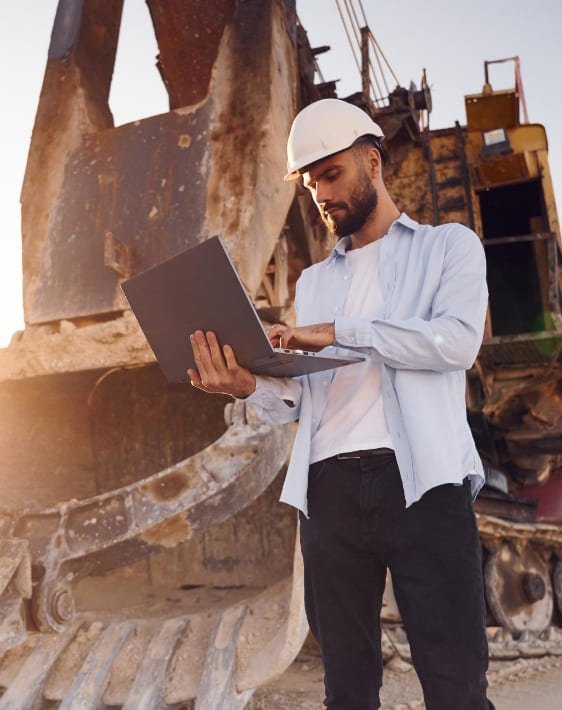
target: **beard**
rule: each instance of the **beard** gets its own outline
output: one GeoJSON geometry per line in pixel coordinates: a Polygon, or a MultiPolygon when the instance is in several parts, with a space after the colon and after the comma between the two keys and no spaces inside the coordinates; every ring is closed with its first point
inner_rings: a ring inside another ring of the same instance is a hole
{"type": "Polygon", "coordinates": [[[364,225],[369,217],[376,208],[378,201],[377,191],[366,172],[362,172],[358,178],[357,183],[353,189],[348,202],[330,203],[320,210],[322,220],[330,232],[341,238],[359,231],[364,225]],[[328,207],[332,208],[336,207],[340,208],[340,212],[333,215],[328,215],[323,210],[328,207]]]}

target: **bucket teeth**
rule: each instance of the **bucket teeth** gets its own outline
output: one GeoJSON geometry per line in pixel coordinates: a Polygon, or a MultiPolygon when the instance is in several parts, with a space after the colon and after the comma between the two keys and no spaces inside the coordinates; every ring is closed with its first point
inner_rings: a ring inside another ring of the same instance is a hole
{"type": "Polygon", "coordinates": [[[197,696],[195,710],[207,710],[225,708],[232,710],[238,710],[243,709],[254,691],[253,689],[238,693],[236,687],[236,655],[238,635],[247,609],[246,605],[240,605],[226,610],[218,619],[210,639],[206,660],[197,696]]]}
{"type": "Polygon", "coordinates": [[[166,707],[165,702],[166,673],[171,659],[176,649],[179,640],[185,631],[189,623],[188,619],[184,618],[172,619],[167,620],[153,637],[149,643],[142,662],[137,673],[132,687],[123,706],[123,710],[155,710],[166,707]]]}
{"type": "Polygon", "coordinates": [[[102,710],[106,707],[102,699],[113,663],[121,648],[135,628],[135,622],[129,622],[112,623],[104,629],[94,644],[75,679],[60,705],[58,710],[102,710]]]}
{"type": "Polygon", "coordinates": [[[16,677],[7,690],[0,701],[0,710],[40,710],[43,705],[43,691],[50,673],[56,661],[77,633],[80,624],[75,624],[61,635],[43,634],[35,647],[24,663],[16,677]]]}

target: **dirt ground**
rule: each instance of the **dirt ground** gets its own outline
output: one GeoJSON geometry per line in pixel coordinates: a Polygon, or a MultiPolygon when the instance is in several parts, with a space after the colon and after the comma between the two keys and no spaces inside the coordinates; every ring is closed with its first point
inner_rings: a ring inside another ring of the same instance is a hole
{"type": "MultiPolygon", "coordinates": [[[[489,674],[489,696],[496,706],[496,710],[562,710],[562,657],[531,658],[491,663],[489,674]]],[[[247,710],[321,710],[323,706],[323,675],[320,659],[315,655],[301,653],[282,677],[257,691],[246,706],[247,710]]],[[[383,686],[381,694],[381,710],[407,710],[425,707],[420,686],[412,666],[398,659],[392,659],[385,667],[383,686]]]]}

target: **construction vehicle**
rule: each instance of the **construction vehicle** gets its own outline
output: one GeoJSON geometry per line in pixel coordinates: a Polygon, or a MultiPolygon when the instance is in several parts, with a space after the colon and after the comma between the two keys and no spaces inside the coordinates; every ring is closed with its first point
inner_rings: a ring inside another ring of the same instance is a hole
{"type": "MultiPolygon", "coordinates": [[[[398,144],[392,142],[390,167],[384,178],[398,205],[421,223],[461,222],[480,234],[486,255],[489,307],[483,343],[475,366],[468,372],[467,399],[468,418],[486,469],[487,481],[475,504],[484,557],[484,574],[489,625],[499,630],[491,639],[491,653],[499,657],[557,652],[562,605],[562,504],[560,427],[562,423],[559,380],[562,333],[559,292],[560,232],[547,154],[545,127],[528,121],[518,56],[484,63],[485,81],[482,93],[465,96],[466,125],[431,131],[426,125],[411,143],[404,130],[398,144]],[[489,80],[490,67],[499,62],[514,62],[514,88],[494,92],[489,80]]],[[[379,111],[378,119],[384,126],[384,112],[379,111]]]]}
{"type": "MultiPolygon", "coordinates": [[[[120,290],[121,281],[219,232],[265,322],[291,321],[295,282],[303,268],[327,255],[333,244],[304,188],[284,181],[286,139],[292,119],[302,105],[335,95],[335,81],[316,82],[318,49],[311,48],[291,0],[236,1],[147,0],[159,48],[158,67],[169,96],[171,111],[115,128],[108,103],[123,2],[59,0],[22,193],[25,328],[0,355],[2,502],[0,513],[0,710],[43,708],[243,708],[256,688],[283,672],[301,648],[307,632],[302,595],[302,564],[296,540],[296,512],[277,502],[294,429],[266,426],[242,403],[166,382],[120,290]]],[[[491,623],[512,633],[498,644],[505,654],[556,652],[561,602],[561,525],[540,519],[544,512],[560,517],[560,496],[540,492],[556,489],[559,451],[558,360],[561,345],[557,258],[560,238],[549,172],[544,128],[519,122],[520,89],[467,96],[467,126],[435,131],[426,128],[432,98],[425,80],[420,89],[396,87],[384,101],[372,99],[367,62],[361,91],[347,99],[367,109],[384,128],[390,157],[385,179],[399,206],[420,222],[462,221],[483,236],[490,272],[490,314],[484,346],[469,378],[467,405],[471,423],[489,471],[488,486],[477,504],[491,623]]],[[[389,588],[385,614],[389,630],[399,624],[389,588]]],[[[369,31],[364,32],[363,57],[368,56],[369,31]]]]}

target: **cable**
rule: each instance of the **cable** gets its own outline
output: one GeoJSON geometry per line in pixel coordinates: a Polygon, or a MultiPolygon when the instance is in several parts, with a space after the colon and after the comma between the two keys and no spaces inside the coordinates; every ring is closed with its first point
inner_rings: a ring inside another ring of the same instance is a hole
{"type": "MultiPolygon", "coordinates": [[[[374,37],[372,32],[369,28],[369,33],[373,46],[375,55],[381,76],[386,89],[387,95],[391,93],[386,78],[385,73],[383,69],[378,51],[379,50],[385,61],[389,70],[398,86],[400,84],[389,63],[386,59],[374,37]]],[[[363,0],[357,0],[363,18],[364,26],[370,27],[362,1],[363,0]]],[[[375,73],[373,67],[373,74],[375,73]]]]}
{"type": "MultiPolygon", "coordinates": [[[[351,0],[344,0],[350,25],[353,29],[354,35],[359,49],[362,54],[362,43],[363,43],[361,27],[351,0]]],[[[384,103],[382,96],[384,95],[376,74],[373,70],[371,79],[371,75],[369,75],[369,84],[374,101],[377,104],[384,103]]]]}
{"type": "MultiPolygon", "coordinates": [[[[375,102],[379,102],[383,100],[383,92],[373,67],[372,63],[369,59],[369,67],[371,70],[372,76],[377,88],[376,92],[373,87],[373,94],[375,98],[375,102]]],[[[374,85],[370,79],[370,81],[371,87],[374,85]]],[[[388,94],[388,88],[387,91],[388,94]]]]}
{"type": "Polygon", "coordinates": [[[361,34],[360,30],[361,28],[351,0],[344,0],[346,5],[350,22],[356,29],[356,39],[360,47],[361,45],[361,34]]]}
{"type": "Polygon", "coordinates": [[[352,41],[350,36],[340,7],[339,0],[335,0],[337,9],[348,40],[358,71],[361,72],[361,68],[354,49],[352,41]]]}
{"type": "Polygon", "coordinates": [[[398,87],[400,84],[389,62],[377,41],[372,32],[371,33],[371,37],[374,45],[379,52],[398,87]]]}
{"type": "Polygon", "coordinates": [[[369,55],[369,69],[377,88],[376,93],[373,89],[373,92],[376,97],[376,101],[384,105],[384,101],[385,97],[390,93],[386,80],[384,73],[380,66],[380,62],[377,55],[377,60],[379,63],[379,67],[380,75],[384,84],[386,90],[386,94],[384,92],[380,82],[375,68],[369,55]]]}
{"type": "MultiPolygon", "coordinates": [[[[351,17],[351,13],[353,13],[353,17],[355,21],[355,24],[358,30],[359,30],[359,34],[361,34],[361,26],[358,19],[357,20],[357,15],[353,6],[353,2],[350,0],[349,1],[349,4],[351,8],[350,19],[351,17]]],[[[346,4],[347,2],[348,0],[346,0],[346,4]]]]}
{"type": "Polygon", "coordinates": [[[364,8],[361,0],[358,0],[360,9],[361,9],[362,14],[364,22],[364,25],[367,26],[369,25],[364,8]]]}
{"type": "MultiPolygon", "coordinates": [[[[368,20],[362,0],[356,0],[365,27],[369,28],[368,39],[369,44],[375,56],[375,60],[368,59],[368,85],[376,106],[385,106],[391,92],[386,73],[388,72],[397,86],[401,85],[387,58],[369,27],[368,20]]],[[[359,73],[363,73],[362,29],[359,18],[359,13],[353,0],[335,0],[336,7],[350,47],[352,55],[359,73]],[[358,57],[358,51],[361,55],[361,62],[358,57]]]]}
{"type": "MultiPolygon", "coordinates": [[[[390,90],[386,78],[385,73],[382,66],[379,54],[375,47],[374,53],[379,69],[382,79],[384,83],[387,95],[390,95],[390,90]]],[[[372,37],[371,31],[369,29],[369,36],[372,37]]],[[[370,62],[371,68],[373,63],[370,62]]],[[[373,71],[374,73],[374,68],[373,71]]]]}
{"type": "MultiPolygon", "coordinates": [[[[349,21],[354,30],[354,33],[358,48],[361,53],[361,66],[363,63],[363,34],[355,10],[351,1],[349,0],[344,0],[348,15],[349,21]]],[[[372,72],[372,78],[370,72],[369,75],[368,80],[371,93],[376,104],[380,103],[380,98],[382,95],[382,90],[375,72],[372,72]]],[[[363,67],[361,67],[361,74],[363,71],[363,67]]]]}

